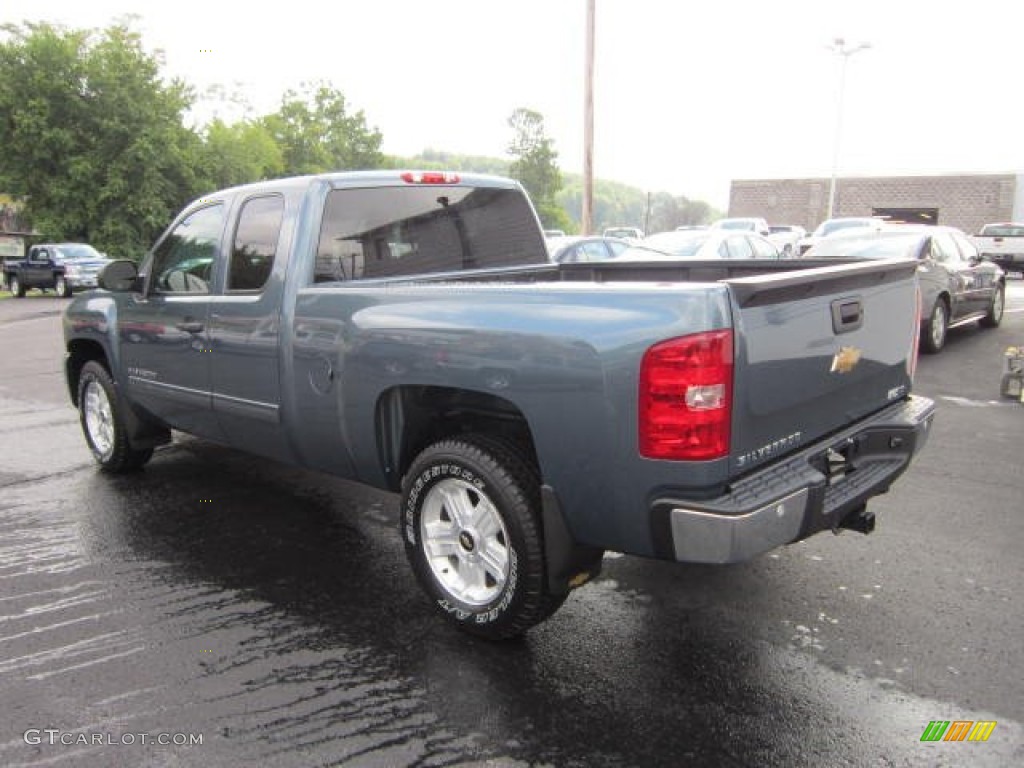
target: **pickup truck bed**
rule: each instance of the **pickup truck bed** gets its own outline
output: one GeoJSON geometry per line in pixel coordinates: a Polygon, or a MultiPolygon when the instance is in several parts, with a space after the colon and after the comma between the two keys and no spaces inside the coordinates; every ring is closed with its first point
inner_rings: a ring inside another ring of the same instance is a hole
{"type": "Polygon", "coordinates": [[[519,187],[505,180],[410,174],[338,174],[224,190],[185,209],[140,268],[119,261],[101,275],[101,290],[70,305],[65,317],[69,393],[80,410],[86,441],[102,468],[116,472],[142,465],[174,429],[402,493],[400,528],[411,564],[437,608],[464,630],[489,637],[515,636],[552,613],[571,589],[593,578],[605,549],[682,561],[736,562],[824,529],[872,529],[867,499],[888,489],[925,442],[933,412],[931,401],[910,396],[919,310],[913,260],[860,262],[806,270],[792,261],[548,264],[539,226],[519,187]],[[237,244],[252,209],[271,212],[245,246],[237,244]]]}

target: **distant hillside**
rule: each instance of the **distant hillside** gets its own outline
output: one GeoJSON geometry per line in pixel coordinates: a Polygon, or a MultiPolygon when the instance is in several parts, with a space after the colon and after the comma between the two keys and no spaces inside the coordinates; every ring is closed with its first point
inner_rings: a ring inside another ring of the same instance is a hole
{"type": "MultiPolygon", "coordinates": [[[[596,179],[594,185],[593,218],[595,232],[614,226],[635,226],[649,232],[662,231],[681,225],[707,223],[722,214],[703,201],[692,201],[685,197],[675,197],[665,191],[649,194],[644,190],[615,181],[596,179]]],[[[412,167],[433,170],[447,170],[508,176],[510,162],[499,158],[465,155],[426,148],[421,154],[408,158],[392,158],[396,167],[412,167]]],[[[578,229],[582,210],[582,175],[563,172],[563,188],[556,198],[578,229]]]]}

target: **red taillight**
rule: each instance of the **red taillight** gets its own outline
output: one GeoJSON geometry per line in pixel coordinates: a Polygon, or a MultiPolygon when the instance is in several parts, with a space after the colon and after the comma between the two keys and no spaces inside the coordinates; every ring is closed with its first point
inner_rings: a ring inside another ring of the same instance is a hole
{"type": "Polygon", "coordinates": [[[407,183],[418,184],[455,184],[459,182],[460,178],[458,174],[446,172],[405,172],[401,174],[401,179],[407,183]]]}
{"type": "Polygon", "coordinates": [[[652,346],[645,354],[641,365],[639,381],[639,452],[645,458],[676,460],[711,460],[729,455],[733,376],[733,335],[731,330],[720,330],[671,339],[652,346]]]}

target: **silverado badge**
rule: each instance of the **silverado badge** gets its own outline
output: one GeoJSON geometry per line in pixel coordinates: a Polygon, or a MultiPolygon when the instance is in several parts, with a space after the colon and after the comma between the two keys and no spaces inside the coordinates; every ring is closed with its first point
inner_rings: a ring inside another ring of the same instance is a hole
{"type": "Polygon", "coordinates": [[[834,355],[830,371],[834,373],[837,372],[843,374],[850,372],[858,363],[861,357],[861,351],[854,347],[841,347],[839,351],[834,355]]]}

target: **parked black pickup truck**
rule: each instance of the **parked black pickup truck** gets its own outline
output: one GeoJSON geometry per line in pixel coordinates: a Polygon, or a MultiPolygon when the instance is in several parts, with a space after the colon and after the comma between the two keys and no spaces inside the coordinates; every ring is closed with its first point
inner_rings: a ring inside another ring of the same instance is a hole
{"type": "Polygon", "coordinates": [[[932,401],[911,395],[918,317],[916,262],[908,259],[849,263],[810,269],[790,260],[550,263],[537,217],[521,187],[511,180],[440,173],[365,172],[278,180],[209,194],[184,210],[142,263],[114,261],[100,275],[100,290],[74,300],[65,312],[66,377],[91,453],[107,472],[141,467],[173,429],[403,494],[397,527],[414,570],[438,610],[466,631],[496,639],[516,635],[553,614],[571,590],[594,576],[606,550],[686,562],[735,563],[824,530],[872,530],[868,499],[889,489],[927,439],[933,411],[932,401]]]}
{"type": "Polygon", "coordinates": [[[90,245],[79,243],[62,243],[58,244],[40,244],[31,247],[26,259],[5,261],[3,267],[3,283],[16,298],[24,297],[27,290],[34,288],[53,291],[61,298],[69,297],[77,290],[95,288],[97,274],[110,260],[90,245]]]}

